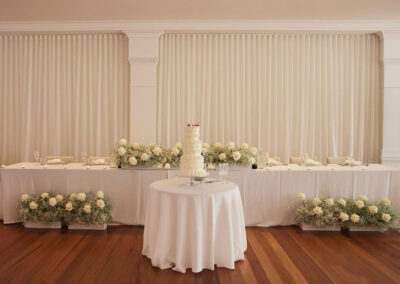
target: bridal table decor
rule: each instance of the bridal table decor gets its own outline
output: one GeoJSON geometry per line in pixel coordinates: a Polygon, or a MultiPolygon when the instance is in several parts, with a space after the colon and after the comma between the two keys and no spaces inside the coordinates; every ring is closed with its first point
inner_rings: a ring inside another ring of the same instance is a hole
{"type": "Polygon", "coordinates": [[[143,249],[141,253],[151,259],[152,265],[162,269],[171,268],[176,271],[184,273],[190,267],[194,273],[207,269],[214,270],[214,266],[225,267],[233,270],[235,261],[244,260],[244,253],[247,247],[244,217],[240,193],[238,186],[231,182],[224,183],[214,182],[199,183],[194,186],[189,186],[187,178],[175,178],[166,180],[161,180],[151,184],[149,189],[144,230],[143,249]]]}

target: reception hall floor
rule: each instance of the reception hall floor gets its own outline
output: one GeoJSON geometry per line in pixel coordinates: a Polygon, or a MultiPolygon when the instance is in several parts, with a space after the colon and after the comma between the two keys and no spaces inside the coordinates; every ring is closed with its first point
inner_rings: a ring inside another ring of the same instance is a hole
{"type": "Polygon", "coordinates": [[[245,261],[237,262],[235,271],[217,267],[214,271],[206,270],[196,274],[189,272],[183,274],[170,270],[162,270],[152,267],[150,260],[141,255],[143,232],[143,226],[110,226],[107,232],[89,231],[73,231],[25,230],[21,224],[3,225],[0,220],[0,283],[162,283],[303,283],[307,282],[318,283],[369,283],[400,283],[400,233],[393,231],[384,233],[370,232],[365,233],[315,232],[303,232],[296,226],[265,228],[247,227],[248,249],[245,254],[245,261]]]}

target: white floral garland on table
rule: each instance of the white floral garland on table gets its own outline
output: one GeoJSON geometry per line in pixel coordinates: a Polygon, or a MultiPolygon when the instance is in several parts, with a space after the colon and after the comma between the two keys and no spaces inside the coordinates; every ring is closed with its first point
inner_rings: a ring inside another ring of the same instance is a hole
{"type": "Polygon", "coordinates": [[[299,193],[298,198],[303,202],[297,209],[295,215],[295,224],[308,224],[320,227],[323,226],[340,226],[344,228],[350,227],[350,225],[376,227],[382,229],[389,228],[397,218],[397,214],[390,205],[390,200],[384,199],[379,202],[372,202],[365,196],[361,196],[358,200],[344,199],[333,200],[332,198],[322,198],[316,197],[307,201],[304,193],[299,193]]]}

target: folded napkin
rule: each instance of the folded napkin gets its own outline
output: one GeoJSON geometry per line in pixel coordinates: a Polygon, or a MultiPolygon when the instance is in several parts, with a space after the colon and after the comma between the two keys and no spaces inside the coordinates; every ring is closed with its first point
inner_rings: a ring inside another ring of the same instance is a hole
{"type": "Polygon", "coordinates": [[[277,166],[282,164],[278,161],[274,159],[270,158],[269,157],[266,163],[267,166],[277,166]]]}
{"type": "Polygon", "coordinates": [[[51,160],[47,160],[47,164],[63,164],[63,161],[60,159],[49,159],[51,160]]]}
{"type": "Polygon", "coordinates": [[[308,166],[320,166],[323,165],[319,162],[312,159],[306,159],[304,162],[305,165],[308,166]]]}
{"type": "Polygon", "coordinates": [[[361,161],[357,161],[351,158],[347,158],[349,159],[345,160],[345,165],[352,166],[361,166],[362,164],[362,162],[361,161]]]}
{"type": "Polygon", "coordinates": [[[105,159],[96,159],[92,161],[92,164],[95,165],[104,165],[106,164],[105,159]]]}

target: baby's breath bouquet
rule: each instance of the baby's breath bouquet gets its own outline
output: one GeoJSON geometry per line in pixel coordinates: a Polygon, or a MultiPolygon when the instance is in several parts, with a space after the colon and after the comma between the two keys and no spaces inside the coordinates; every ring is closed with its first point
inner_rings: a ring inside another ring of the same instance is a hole
{"type": "Polygon", "coordinates": [[[104,224],[109,223],[112,219],[112,215],[111,210],[112,208],[111,203],[104,195],[103,191],[98,191],[96,194],[90,193],[87,194],[82,192],[80,193],[73,193],[69,195],[63,211],[64,220],[66,224],[104,224]]]}
{"type": "Polygon", "coordinates": [[[27,194],[22,194],[19,204],[19,216],[21,221],[26,222],[46,223],[45,224],[61,221],[62,217],[62,212],[65,203],[63,195],[57,194],[50,192],[44,192],[38,195],[30,196],[27,194]]]}
{"type": "Polygon", "coordinates": [[[180,165],[180,159],[183,153],[182,146],[182,144],[181,143],[177,143],[174,147],[167,149],[164,150],[164,154],[166,159],[166,164],[164,165],[168,165],[171,167],[179,167],[180,165]]]}
{"type": "Polygon", "coordinates": [[[227,163],[235,165],[253,165],[256,161],[257,147],[250,147],[245,143],[239,146],[232,142],[227,143],[225,146],[218,142],[211,145],[206,144],[208,143],[203,143],[203,155],[206,163],[214,164],[223,163],[227,163]]]}

